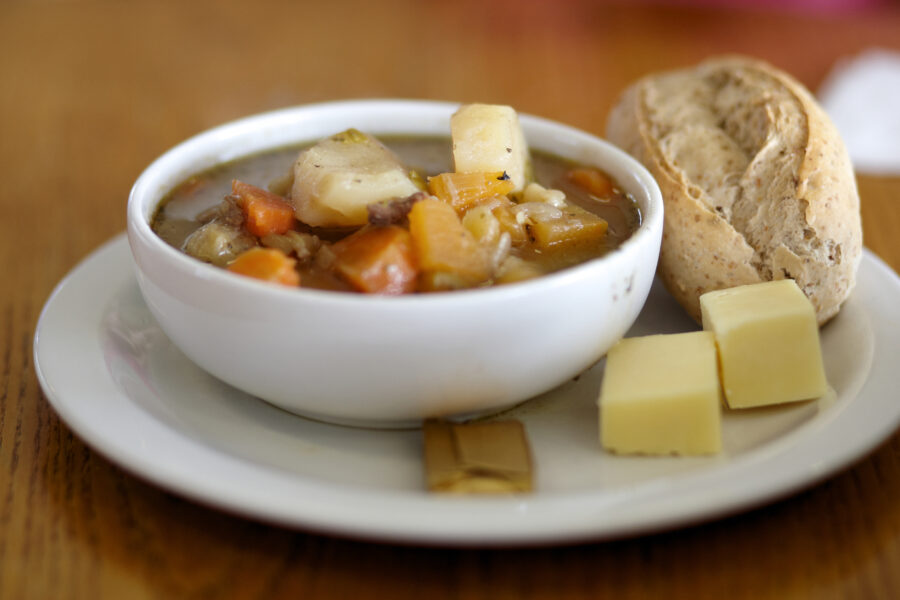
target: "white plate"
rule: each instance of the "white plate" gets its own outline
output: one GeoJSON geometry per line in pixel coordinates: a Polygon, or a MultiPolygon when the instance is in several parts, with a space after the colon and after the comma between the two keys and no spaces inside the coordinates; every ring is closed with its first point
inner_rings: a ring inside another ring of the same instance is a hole
{"type": "MultiPolygon", "coordinates": [[[[821,331],[826,371],[835,395],[818,401],[724,415],[724,453],[712,458],[618,457],[604,453],[598,445],[596,399],[603,362],[573,381],[508,413],[525,423],[536,461],[536,492],[514,497],[444,497],[423,492],[420,432],[351,429],[302,419],[238,392],[201,371],[176,350],[156,325],[138,292],[126,239],[121,235],[91,255],[61,282],[44,307],[34,340],[37,374],[49,400],[68,425],[89,444],[119,465],[165,488],[204,503],[269,522],[355,537],[428,544],[509,545],[621,537],[710,519],[781,497],[820,480],[854,461],[890,435],[900,420],[900,404],[896,400],[900,346],[900,278],[870,252],[863,257],[857,289],[838,317],[821,331]]],[[[690,330],[695,327],[657,284],[630,335],[690,330]]]]}

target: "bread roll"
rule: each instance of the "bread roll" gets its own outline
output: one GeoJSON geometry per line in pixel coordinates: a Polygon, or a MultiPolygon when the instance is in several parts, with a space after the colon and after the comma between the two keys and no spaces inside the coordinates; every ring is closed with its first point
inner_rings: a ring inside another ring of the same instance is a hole
{"type": "Polygon", "coordinates": [[[774,279],[793,278],[813,303],[820,326],[836,314],[852,289],[861,256],[862,240],[858,195],[850,160],[836,129],[808,91],[791,77],[763,62],[741,57],[724,57],[705,62],[694,68],[652,75],[628,87],[608,118],[607,137],[642,162],[659,182],[665,203],[665,224],[658,272],[667,288],[694,319],[700,321],[699,296],[707,291],[774,279]]]}

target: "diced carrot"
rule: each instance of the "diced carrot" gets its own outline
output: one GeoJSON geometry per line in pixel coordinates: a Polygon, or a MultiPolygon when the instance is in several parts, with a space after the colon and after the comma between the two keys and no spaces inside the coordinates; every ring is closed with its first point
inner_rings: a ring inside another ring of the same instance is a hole
{"type": "Polygon", "coordinates": [[[281,250],[256,247],[242,253],[226,267],[229,271],[267,281],[290,286],[300,286],[300,276],[295,267],[296,261],[285,254],[281,250]]]}
{"type": "Polygon", "coordinates": [[[232,193],[239,197],[239,204],[244,212],[246,229],[252,234],[259,237],[271,234],[283,234],[292,228],[295,220],[293,207],[287,200],[266,190],[238,180],[232,180],[232,193]]]}
{"type": "Polygon", "coordinates": [[[491,275],[490,262],[486,252],[463,226],[458,216],[451,206],[435,198],[427,198],[414,204],[409,214],[409,227],[419,265],[423,272],[426,287],[431,287],[428,282],[436,283],[437,287],[468,287],[486,281],[491,275]]]}
{"type": "Polygon", "coordinates": [[[488,173],[475,172],[471,173],[443,173],[428,179],[428,191],[442,201],[448,203],[459,213],[465,212],[468,208],[497,196],[507,194],[513,190],[514,184],[505,172],[494,172],[488,173]]]}
{"type": "Polygon", "coordinates": [[[612,180],[604,173],[598,169],[594,168],[576,168],[569,171],[567,174],[568,179],[577,185],[583,188],[590,194],[598,198],[603,199],[612,197],[614,193],[612,180]]]}
{"type": "Polygon", "coordinates": [[[335,256],[334,268],[336,272],[360,292],[390,295],[397,295],[415,291],[418,273],[410,233],[399,226],[363,228],[331,246],[335,256]]]}

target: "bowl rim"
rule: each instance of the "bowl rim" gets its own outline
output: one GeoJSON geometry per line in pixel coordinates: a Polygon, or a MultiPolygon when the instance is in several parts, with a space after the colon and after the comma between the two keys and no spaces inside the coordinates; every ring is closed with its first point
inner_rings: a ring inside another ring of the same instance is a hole
{"type": "MultiPolygon", "coordinates": [[[[166,243],[149,226],[162,198],[175,186],[159,184],[159,180],[171,177],[171,172],[188,157],[191,163],[199,162],[201,156],[210,156],[206,146],[219,148],[239,137],[247,137],[255,128],[280,122],[292,123],[321,111],[337,111],[341,112],[425,110],[447,114],[449,135],[449,117],[463,102],[378,98],[372,99],[340,100],[298,105],[241,117],[200,132],[168,149],[141,172],[130,190],[127,206],[127,231],[132,254],[136,255],[135,245],[139,243],[185,274],[201,277],[211,283],[283,301],[301,301],[359,307],[363,302],[367,306],[385,306],[409,309],[410,305],[439,306],[450,303],[455,306],[492,300],[505,301],[532,294],[539,290],[551,290],[568,286],[578,280],[591,277],[593,271],[604,271],[607,264],[625,261],[641,247],[661,237],[664,207],[660,188],[648,170],[624,151],[596,135],[553,120],[517,111],[527,138],[529,130],[554,131],[556,135],[598,148],[622,164],[631,181],[647,195],[646,206],[641,209],[641,223],[631,236],[619,246],[606,254],[564,269],[510,285],[480,287],[440,293],[387,296],[298,287],[294,288],[238,276],[193,258],[166,243]]],[[[254,151],[222,154],[211,164],[219,164],[244,158],[283,146],[274,144],[254,151]]],[[[414,122],[411,126],[395,133],[417,135],[414,122]]],[[[530,146],[555,155],[554,148],[529,143],[530,146]]],[[[394,131],[387,133],[369,127],[371,135],[395,135],[394,131]]],[[[294,143],[313,142],[323,136],[313,136],[308,139],[298,138],[294,143]]],[[[194,174],[210,167],[189,170],[194,174]]],[[[616,179],[624,185],[621,176],[616,179]]]]}

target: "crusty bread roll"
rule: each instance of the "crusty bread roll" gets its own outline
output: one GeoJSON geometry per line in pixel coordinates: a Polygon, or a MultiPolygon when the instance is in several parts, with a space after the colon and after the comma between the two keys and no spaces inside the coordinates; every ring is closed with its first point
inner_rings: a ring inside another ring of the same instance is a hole
{"type": "Polygon", "coordinates": [[[835,315],[852,289],[861,255],[862,238],[858,195],[849,156],[833,124],[808,91],[793,78],[763,62],[741,57],[724,57],[705,62],[694,68],[649,76],[628,87],[608,118],[607,137],[642,162],[659,182],[665,203],[665,225],[658,273],[671,293],[695,320],[700,320],[699,296],[707,291],[773,279],[792,278],[812,301],[820,325],[835,315]]]}

